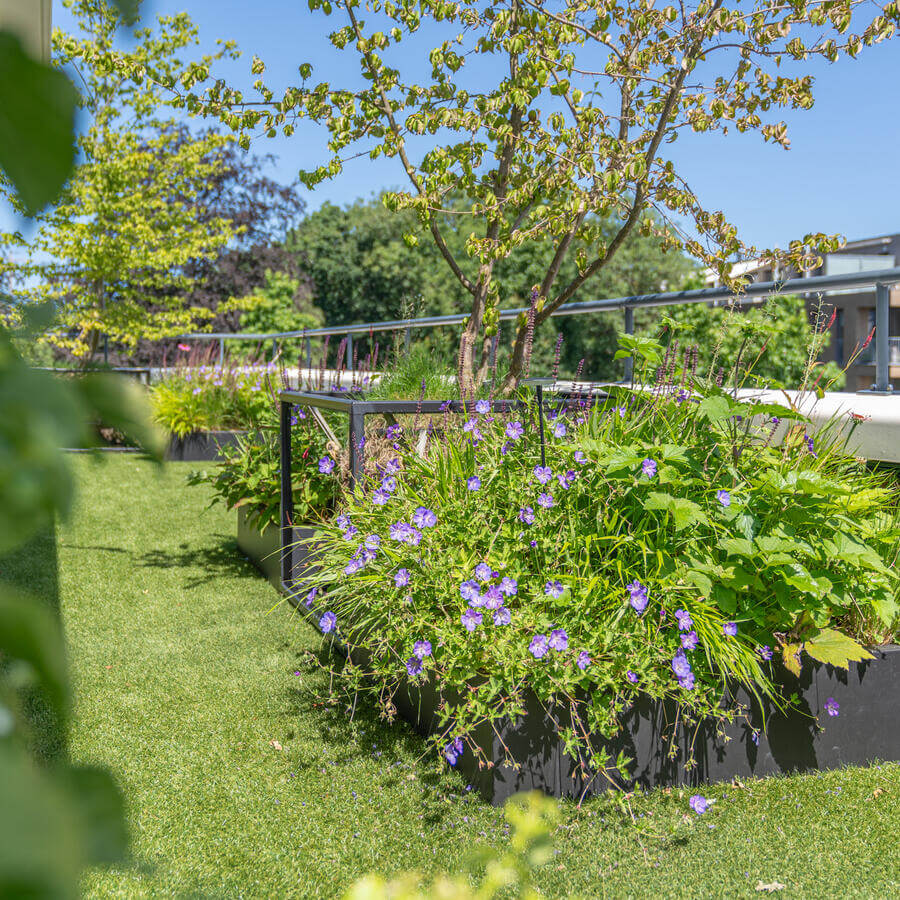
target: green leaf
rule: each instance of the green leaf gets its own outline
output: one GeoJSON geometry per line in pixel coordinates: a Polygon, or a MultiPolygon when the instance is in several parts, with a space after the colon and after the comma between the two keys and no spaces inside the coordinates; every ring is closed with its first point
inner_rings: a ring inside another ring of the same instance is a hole
{"type": "Polygon", "coordinates": [[[644,508],[648,510],[669,510],[670,506],[676,500],[673,496],[667,493],[653,491],[649,493],[644,503],[644,508]]]}
{"type": "Polygon", "coordinates": [[[865,648],[846,635],[834,629],[823,629],[816,636],[805,643],[805,650],[813,658],[821,662],[845,669],[849,668],[849,661],[859,661],[875,658],[865,648]]]}
{"type": "Polygon", "coordinates": [[[751,541],[745,538],[723,538],[718,543],[718,547],[723,550],[729,555],[736,555],[750,557],[754,555],[754,547],[751,541]]]}
{"type": "Polygon", "coordinates": [[[690,525],[704,523],[708,522],[707,516],[699,505],[685,498],[676,498],[670,506],[670,512],[673,518],[676,530],[682,530],[690,525]]]}
{"type": "Polygon", "coordinates": [[[34,600],[4,587],[0,591],[0,656],[26,661],[33,668],[47,697],[59,717],[60,722],[64,722],[68,711],[69,697],[65,659],[65,647],[59,623],[47,609],[34,600]]]}
{"type": "Polygon", "coordinates": [[[95,767],[83,766],[64,770],[64,783],[72,797],[74,808],[81,821],[81,836],[84,843],[87,863],[93,865],[111,864],[122,861],[127,851],[128,837],[123,794],[109,771],[95,767]]]}
{"type": "Polygon", "coordinates": [[[713,396],[703,399],[697,408],[698,417],[704,419],[712,424],[727,418],[731,415],[732,404],[724,396],[713,396]]]}
{"type": "Polygon", "coordinates": [[[57,197],[72,169],[74,158],[73,134],[77,92],[64,73],[29,58],[17,38],[8,32],[0,31],[0,165],[15,187],[27,211],[34,214],[57,197]]]}

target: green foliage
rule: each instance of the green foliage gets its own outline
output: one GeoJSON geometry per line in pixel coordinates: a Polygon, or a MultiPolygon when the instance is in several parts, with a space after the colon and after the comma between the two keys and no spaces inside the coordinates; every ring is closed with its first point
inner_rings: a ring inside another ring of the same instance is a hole
{"type": "Polygon", "coordinates": [[[417,343],[407,352],[398,347],[394,357],[385,368],[383,376],[371,390],[366,392],[366,397],[375,400],[411,400],[416,399],[443,400],[455,393],[454,371],[448,366],[442,366],[440,360],[435,359],[430,347],[423,343],[417,343]]]}
{"type": "MultiPolygon", "coordinates": [[[[77,35],[52,34],[55,65],[75,68],[83,86],[78,103],[90,119],[77,138],[78,160],[74,172],[55,203],[37,217],[37,233],[0,235],[0,245],[15,248],[26,261],[0,263],[0,274],[16,284],[14,299],[19,303],[55,302],[59,308],[59,331],[46,339],[80,357],[93,355],[102,334],[132,350],[140,338],[158,339],[192,330],[213,311],[186,307],[181,297],[191,283],[184,270],[192,263],[216,256],[235,234],[231,222],[197,207],[207,182],[221,171],[228,138],[210,133],[185,142],[179,123],[160,114],[165,107],[153,77],[176,77],[180,69],[179,52],[197,43],[196,31],[185,14],[160,18],[157,30],[143,28],[134,32],[135,42],[127,51],[120,50],[117,36],[121,15],[101,0],[67,0],[81,31],[77,35]],[[110,54],[123,53],[122,65],[110,65],[110,54]]],[[[26,212],[29,199],[12,194],[13,205],[26,212]]],[[[19,99],[43,108],[48,105],[24,94],[19,99]]],[[[59,118],[57,129],[71,124],[71,115],[59,118]]],[[[48,154],[57,145],[48,137],[48,154]]],[[[225,47],[214,58],[228,54],[225,47]]]]}
{"type": "Polygon", "coordinates": [[[194,432],[217,430],[248,430],[273,425],[277,418],[273,411],[273,393],[280,388],[281,376],[276,364],[265,365],[180,367],[152,386],[150,396],[154,420],[174,435],[183,437],[194,432]]]}
{"type": "Polygon", "coordinates": [[[553,858],[553,835],[560,816],[557,803],[537,792],[515,795],[505,804],[504,813],[511,829],[509,847],[505,852],[484,851],[479,861],[485,870],[479,884],[474,888],[469,878],[440,876],[428,886],[422,886],[421,876],[414,872],[389,881],[378,875],[369,875],[352,886],[345,895],[345,900],[452,900],[488,900],[492,898],[513,896],[522,900],[534,900],[543,896],[533,881],[534,872],[553,858]]]}
{"type": "MultiPolygon", "coordinates": [[[[897,489],[844,454],[826,434],[806,435],[803,417],[782,405],[738,401],[711,382],[696,381],[670,358],[666,380],[644,394],[619,390],[589,413],[580,409],[547,423],[547,473],[540,470],[539,430],[533,406],[511,415],[525,430],[521,439],[506,433],[507,416],[476,415],[463,427],[448,419],[424,453],[410,448],[391,466],[403,468],[388,502],[378,506],[370,493],[359,491],[344,510],[349,519],[322,529],[323,564],[314,584],[328,593],[316,599],[319,609],[336,613],[339,633],[355,662],[342,668],[342,681],[349,690],[373,690],[386,708],[404,683],[416,641],[428,640],[434,652],[423,659],[423,675],[440,696],[445,736],[461,735],[479,757],[478,725],[522,713],[526,695],[532,691],[542,705],[559,710],[558,733],[586,771],[616,778],[627,768],[627,760],[611,758],[590,735],[613,736],[624,712],[643,696],[677,702],[684,721],[733,719],[737,711],[720,703],[730,681],[782,705],[789,701],[771,677],[764,647],[781,648],[786,662],[806,646],[809,655],[842,665],[866,655],[848,632],[856,610],[880,619],[884,628],[897,627],[897,489]],[[563,630],[567,647],[532,657],[531,640],[563,630]],[[407,541],[396,523],[415,523],[423,507],[435,512],[437,525],[419,524],[407,541]],[[687,630],[698,646],[687,648],[688,673],[674,671],[687,630]],[[368,553],[359,540],[374,533],[382,538],[377,554],[368,553]],[[474,578],[480,601],[467,610],[466,582],[474,578]],[[494,624],[492,610],[501,604],[510,611],[509,624],[494,624]],[[394,577],[402,568],[409,572],[409,586],[395,586],[394,577]],[[680,630],[674,612],[688,613],[693,624],[680,630]],[[498,590],[502,577],[514,580],[516,590],[498,590]],[[481,563],[491,575],[473,575],[481,563]]],[[[641,338],[638,383],[649,384],[664,347],[641,338]]],[[[372,469],[372,488],[385,471],[372,469]]]]}
{"type": "MultiPolygon", "coordinates": [[[[223,502],[228,509],[243,508],[253,524],[261,533],[267,526],[280,526],[280,449],[278,432],[266,430],[259,434],[241,439],[235,447],[225,451],[226,459],[213,470],[192,473],[189,479],[190,484],[209,484],[213,492],[213,503],[223,502]]],[[[318,472],[318,460],[328,453],[326,438],[306,415],[292,426],[292,449],[293,471],[292,484],[295,521],[299,523],[318,522],[333,508],[338,490],[336,477],[318,472]]],[[[303,415],[298,407],[296,416],[303,415]]]]}
{"type": "Polygon", "coordinates": [[[5,31],[0,31],[0,156],[0,168],[5,172],[21,200],[22,209],[29,214],[34,214],[57,196],[71,170],[74,154],[72,137],[77,93],[65,75],[29,58],[17,38],[5,31]]]}
{"type": "Polygon", "coordinates": [[[762,305],[745,310],[738,308],[710,307],[705,304],[690,304],[671,308],[662,319],[671,325],[671,333],[684,345],[694,345],[698,348],[700,369],[713,377],[721,366],[730,384],[757,383],[796,389],[807,383],[811,368],[816,382],[831,389],[840,389],[844,383],[844,374],[834,362],[815,365],[815,360],[830,343],[830,332],[815,321],[811,323],[804,300],[796,296],[772,297],[762,305]]]}

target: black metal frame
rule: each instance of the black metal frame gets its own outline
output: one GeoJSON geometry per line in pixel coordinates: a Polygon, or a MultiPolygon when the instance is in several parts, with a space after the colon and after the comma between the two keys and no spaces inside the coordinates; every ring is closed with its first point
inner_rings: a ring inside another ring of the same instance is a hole
{"type": "MultiPolygon", "coordinates": [[[[292,569],[293,555],[288,551],[293,542],[293,493],[291,489],[292,455],[291,443],[292,411],[294,406],[309,407],[346,413],[349,417],[349,452],[351,485],[355,484],[363,474],[364,456],[365,417],[371,415],[435,415],[447,412],[454,414],[470,414],[473,410],[474,402],[425,400],[417,401],[369,400],[361,396],[337,396],[333,393],[284,390],[279,393],[280,482],[281,532],[281,589],[289,594],[295,589],[292,569]]],[[[592,404],[607,397],[606,393],[586,390],[584,395],[561,396],[552,405],[569,406],[583,403],[592,404]]],[[[543,384],[534,385],[540,423],[541,461],[545,465],[544,408],[545,404],[543,384]]],[[[525,402],[521,399],[491,401],[491,412],[504,413],[525,408],[525,402]]]]}

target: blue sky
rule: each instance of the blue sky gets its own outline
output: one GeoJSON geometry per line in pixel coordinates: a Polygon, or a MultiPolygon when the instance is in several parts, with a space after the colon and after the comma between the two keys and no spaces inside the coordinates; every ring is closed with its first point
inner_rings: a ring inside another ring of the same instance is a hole
{"type": "MultiPolygon", "coordinates": [[[[900,230],[900,93],[900,38],[865,51],[858,60],[814,66],[816,103],[811,111],[788,114],[792,147],[790,151],[764,144],[757,135],[695,136],[677,142],[674,159],[706,207],[725,211],[745,240],[763,246],[780,245],[811,231],[837,232],[851,239],[900,230]]],[[[234,38],[245,53],[241,61],[222,70],[231,83],[250,88],[249,59],[255,53],[267,63],[266,81],[274,87],[297,82],[296,67],[306,60],[315,66],[314,80],[340,78],[353,56],[332,49],[325,35],[340,23],[308,10],[306,0],[257,0],[253,3],[216,0],[144,0],[144,16],[187,10],[199,27],[202,42],[211,48],[216,38],[234,38]]],[[[311,209],[328,200],[340,204],[404,182],[396,160],[361,160],[347,166],[339,178],[303,195],[311,209]]],[[[291,181],[301,166],[312,166],[324,158],[321,135],[300,126],[292,138],[260,139],[253,149],[278,156],[271,174],[283,181],[291,181]]],[[[54,0],[54,24],[65,28],[70,21],[67,12],[54,0]]]]}

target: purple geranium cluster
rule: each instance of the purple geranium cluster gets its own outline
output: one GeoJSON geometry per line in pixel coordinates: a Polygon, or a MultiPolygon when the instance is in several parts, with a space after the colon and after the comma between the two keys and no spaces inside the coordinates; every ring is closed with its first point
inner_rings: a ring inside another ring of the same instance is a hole
{"type": "Polygon", "coordinates": [[[422,532],[411,525],[401,521],[399,521],[392,524],[389,529],[389,533],[392,540],[412,546],[418,546],[422,538],[422,532]]]}
{"type": "Polygon", "coordinates": [[[423,671],[424,665],[423,661],[432,655],[432,646],[430,642],[426,640],[420,640],[415,642],[412,656],[406,661],[406,667],[408,674],[412,677],[416,677],[423,671]]]}
{"type": "MultiPolygon", "coordinates": [[[[558,628],[552,630],[549,635],[541,633],[533,635],[529,645],[529,651],[535,659],[543,659],[551,650],[561,654],[569,649],[569,638],[565,629],[558,628]]],[[[582,671],[588,668],[591,663],[591,658],[586,651],[582,650],[577,653],[574,664],[582,671]]]]}
{"type": "Polygon", "coordinates": [[[515,596],[518,592],[518,582],[514,579],[505,575],[498,583],[491,583],[499,578],[499,573],[495,571],[484,561],[475,566],[474,577],[461,582],[459,590],[462,597],[469,604],[461,617],[461,622],[468,632],[473,632],[483,621],[482,609],[492,612],[493,623],[497,626],[505,626],[511,623],[511,613],[505,604],[507,598],[515,596]],[[486,587],[482,591],[482,583],[486,587]]]}

